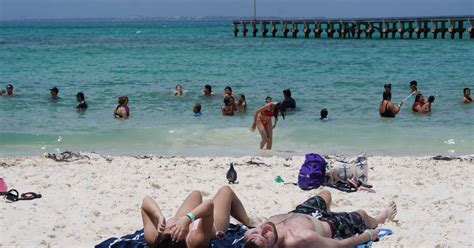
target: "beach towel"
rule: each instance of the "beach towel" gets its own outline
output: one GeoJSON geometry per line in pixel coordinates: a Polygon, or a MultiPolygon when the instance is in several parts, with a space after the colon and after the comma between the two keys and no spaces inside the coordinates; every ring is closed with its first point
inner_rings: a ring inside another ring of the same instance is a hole
{"type": "MultiPolygon", "coordinates": [[[[148,248],[146,241],[144,239],[144,234],[143,229],[141,229],[132,234],[126,235],[120,238],[110,238],[95,246],[95,248],[148,248]]],[[[211,241],[210,248],[238,248],[243,247],[244,242],[243,237],[244,234],[247,229],[244,225],[239,225],[229,224],[229,228],[223,238],[216,240],[211,241]]]]}
{"type": "Polygon", "coordinates": [[[8,192],[8,189],[6,184],[4,180],[2,179],[4,178],[0,178],[0,193],[3,193],[8,192]]]}
{"type": "MultiPolygon", "coordinates": [[[[120,238],[110,238],[95,246],[95,248],[148,248],[148,247],[144,238],[144,234],[143,229],[141,229],[132,234],[126,235],[120,238]]],[[[211,241],[210,248],[241,248],[244,246],[244,242],[243,237],[246,230],[249,230],[245,226],[239,225],[229,224],[229,227],[224,237],[220,239],[211,241]]],[[[379,240],[386,236],[393,234],[393,232],[389,229],[376,229],[379,230],[379,240]]],[[[355,248],[370,248],[374,241],[369,241],[359,245],[355,248]]]]}

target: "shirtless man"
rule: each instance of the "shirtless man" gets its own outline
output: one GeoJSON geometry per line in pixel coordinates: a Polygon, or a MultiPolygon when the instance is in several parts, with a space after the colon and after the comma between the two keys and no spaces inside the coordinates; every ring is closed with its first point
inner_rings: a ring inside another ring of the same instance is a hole
{"type": "Polygon", "coordinates": [[[323,190],[316,196],[309,199],[296,207],[296,209],[287,214],[280,214],[271,217],[256,228],[250,229],[244,235],[245,243],[245,247],[302,247],[306,248],[315,247],[352,247],[370,240],[378,240],[378,230],[371,230],[388,220],[393,220],[397,212],[396,205],[393,201],[389,203],[385,209],[376,217],[371,217],[363,210],[347,213],[346,212],[336,213],[330,211],[331,196],[329,191],[323,190]]]}

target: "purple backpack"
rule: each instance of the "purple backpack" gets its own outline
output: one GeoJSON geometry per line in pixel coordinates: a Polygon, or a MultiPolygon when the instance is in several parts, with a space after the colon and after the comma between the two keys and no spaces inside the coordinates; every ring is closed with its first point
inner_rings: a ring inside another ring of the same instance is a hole
{"type": "Polygon", "coordinates": [[[301,167],[299,172],[298,181],[298,185],[301,189],[306,190],[314,189],[319,187],[325,184],[325,180],[326,166],[327,164],[324,158],[318,154],[309,153],[305,155],[305,162],[301,167]]]}

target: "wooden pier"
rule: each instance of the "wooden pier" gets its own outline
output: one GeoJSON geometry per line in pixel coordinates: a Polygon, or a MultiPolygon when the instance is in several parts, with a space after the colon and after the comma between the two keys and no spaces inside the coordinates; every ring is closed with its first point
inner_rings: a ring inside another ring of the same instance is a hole
{"type": "Polygon", "coordinates": [[[235,38],[241,33],[245,38],[250,31],[252,37],[289,37],[297,38],[299,34],[305,38],[313,37],[316,38],[339,38],[343,39],[350,38],[379,38],[383,39],[392,38],[400,38],[398,39],[413,38],[438,38],[445,39],[447,34],[452,39],[462,39],[465,32],[469,34],[471,39],[474,39],[474,16],[456,16],[452,17],[423,17],[401,18],[339,19],[277,20],[233,20],[233,31],[235,38]]]}

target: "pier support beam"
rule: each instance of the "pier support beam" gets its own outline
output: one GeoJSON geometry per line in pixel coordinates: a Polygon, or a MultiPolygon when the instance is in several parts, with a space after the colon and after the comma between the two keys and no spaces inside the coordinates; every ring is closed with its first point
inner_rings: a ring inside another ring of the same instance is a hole
{"type": "Polygon", "coordinates": [[[380,34],[381,38],[385,38],[386,39],[388,38],[389,26],[389,21],[385,21],[387,20],[383,21],[380,31],[380,34]]]}
{"type": "Polygon", "coordinates": [[[355,38],[360,39],[361,34],[362,32],[361,27],[361,23],[357,22],[356,21],[353,25],[353,37],[357,37],[355,38]]]}
{"type": "Polygon", "coordinates": [[[321,27],[321,22],[316,22],[315,24],[314,35],[315,33],[315,38],[320,38],[321,36],[321,32],[322,34],[323,30],[321,27]]]}
{"type": "Polygon", "coordinates": [[[234,37],[237,37],[238,36],[239,28],[238,30],[238,25],[234,23],[233,25],[233,29],[234,37]]]}
{"type": "MultiPolygon", "coordinates": [[[[474,20],[470,20],[470,28],[469,26],[468,31],[470,34],[470,38],[473,39],[474,39],[474,20]]],[[[460,33],[460,40],[462,37],[462,32],[464,31],[459,31],[460,33]]],[[[462,22],[463,21],[458,22],[461,24],[462,22]]]]}
{"type": "Polygon", "coordinates": [[[406,32],[405,27],[405,22],[400,21],[399,24],[400,24],[398,30],[399,36],[400,34],[400,39],[403,39],[404,37],[404,33],[406,32]]]}
{"type": "Polygon", "coordinates": [[[413,27],[413,21],[408,21],[408,27],[406,31],[408,32],[410,40],[411,39],[413,38],[413,33],[415,30],[413,27]]]}
{"type": "Polygon", "coordinates": [[[330,21],[327,23],[327,27],[326,31],[328,36],[328,38],[333,38],[335,30],[334,29],[334,23],[330,21]]]}
{"type": "Polygon", "coordinates": [[[446,27],[446,22],[448,21],[444,20],[439,21],[441,22],[441,29],[440,27],[439,32],[441,32],[441,38],[444,39],[445,39],[445,35],[448,30],[446,27]]]}
{"type": "Polygon", "coordinates": [[[272,37],[275,37],[278,30],[276,27],[275,21],[274,23],[272,20],[271,25],[271,29],[272,37]]]}
{"type": "Polygon", "coordinates": [[[247,23],[242,23],[242,32],[244,37],[248,36],[247,35],[248,30],[246,24],[247,23]]]}
{"type": "Polygon", "coordinates": [[[292,25],[292,30],[291,28],[292,36],[293,38],[297,38],[297,33],[299,32],[298,25],[297,23],[293,22],[292,25]]]}
{"type": "Polygon", "coordinates": [[[370,39],[372,38],[372,34],[375,32],[373,28],[373,23],[371,22],[367,22],[366,25],[366,27],[364,31],[366,36],[366,38],[370,38],[370,39]]]}
{"type": "Polygon", "coordinates": [[[304,22],[304,28],[303,33],[304,31],[304,36],[305,38],[309,38],[309,34],[311,33],[311,30],[308,23],[304,22]]]}
{"type": "Polygon", "coordinates": [[[283,25],[282,29],[283,33],[283,37],[287,38],[289,30],[287,24],[288,26],[287,22],[282,22],[282,27],[283,25]]]}
{"type": "Polygon", "coordinates": [[[438,33],[439,33],[438,22],[434,20],[432,20],[431,23],[431,31],[433,34],[433,38],[436,39],[437,39],[438,33]]]}
{"type": "Polygon", "coordinates": [[[339,37],[343,37],[341,38],[346,39],[347,35],[347,34],[349,31],[347,27],[347,23],[342,21],[339,23],[339,27],[341,28],[338,29],[339,37]]]}
{"type": "Polygon", "coordinates": [[[398,22],[396,21],[394,21],[390,24],[392,24],[392,26],[389,30],[389,31],[391,34],[392,39],[394,39],[396,34],[398,30],[397,25],[398,22]]]}
{"type": "Polygon", "coordinates": [[[257,25],[256,21],[253,21],[252,24],[252,33],[253,37],[256,37],[256,35],[258,32],[257,25]]]}
{"type": "Polygon", "coordinates": [[[266,23],[264,22],[261,23],[262,29],[262,35],[263,37],[267,37],[268,29],[266,27],[266,23]]]}

